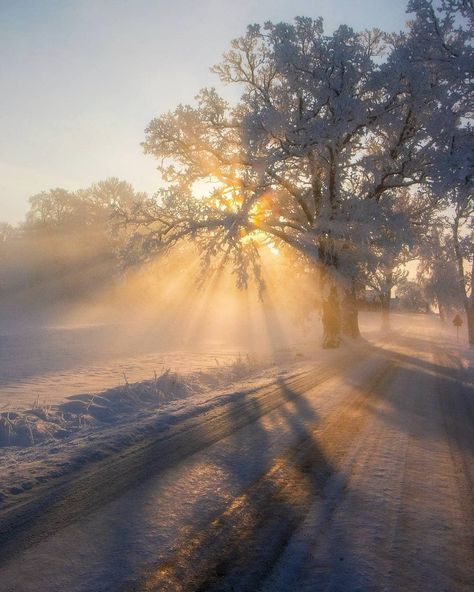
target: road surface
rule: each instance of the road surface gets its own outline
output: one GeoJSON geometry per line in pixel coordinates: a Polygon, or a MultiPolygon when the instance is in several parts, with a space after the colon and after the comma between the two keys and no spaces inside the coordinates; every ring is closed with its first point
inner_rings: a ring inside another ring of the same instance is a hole
{"type": "Polygon", "coordinates": [[[344,592],[397,591],[465,592],[474,590],[474,399],[472,375],[460,361],[456,349],[419,321],[403,333],[335,356],[332,364],[240,397],[172,428],[157,440],[149,439],[38,491],[28,499],[0,510],[0,590],[9,592],[106,591],[334,591],[344,592]]]}

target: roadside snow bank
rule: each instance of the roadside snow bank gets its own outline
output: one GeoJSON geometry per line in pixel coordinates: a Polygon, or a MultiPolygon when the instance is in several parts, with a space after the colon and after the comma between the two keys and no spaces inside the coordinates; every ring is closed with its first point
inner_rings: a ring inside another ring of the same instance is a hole
{"type": "Polygon", "coordinates": [[[186,374],[166,370],[149,380],[127,384],[92,395],[75,395],[56,405],[43,407],[39,403],[28,410],[6,412],[8,416],[2,416],[4,435],[7,440],[0,449],[0,509],[19,497],[80,469],[85,466],[117,453],[148,437],[158,437],[180,422],[232,401],[236,401],[257,389],[271,385],[279,378],[290,378],[314,368],[314,362],[297,352],[288,352],[280,359],[237,358],[232,364],[217,365],[212,371],[196,371],[186,374]]]}
{"type": "Polygon", "coordinates": [[[216,359],[216,369],[183,374],[167,369],[156,375],[151,379],[130,384],[124,374],[124,385],[93,394],[80,394],[69,396],[65,402],[53,405],[42,404],[37,398],[31,409],[4,411],[0,413],[0,447],[16,446],[23,447],[32,446],[50,440],[60,440],[68,437],[87,427],[118,423],[126,417],[130,419],[138,414],[151,413],[164,404],[170,401],[183,399],[225,387],[235,382],[244,380],[275,365],[249,356],[243,357],[239,356],[235,361],[222,367],[216,359]]]}

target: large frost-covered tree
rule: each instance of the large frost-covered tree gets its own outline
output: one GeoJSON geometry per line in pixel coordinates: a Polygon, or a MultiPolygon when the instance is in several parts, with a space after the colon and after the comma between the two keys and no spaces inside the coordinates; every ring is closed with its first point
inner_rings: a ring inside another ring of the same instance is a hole
{"type": "MultiPolygon", "coordinates": [[[[181,106],[153,120],[147,128],[144,150],[159,159],[159,169],[167,186],[131,212],[123,212],[123,219],[136,227],[134,243],[140,253],[166,249],[187,237],[199,245],[206,264],[216,256],[233,263],[240,285],[245,285],[251,269],[258,274],[258,252],[262,240],[289,247],[297,255],[317,263],[328,284],[338,280],[353,288],[366,267],[368,254],[382,227],[388,201],[392,203],[406,188],[440,180],[447,165],[442,157],[459,123],[453,95],[456,90],[447,86],[446,79],[459,75],[451,69],[441,76],[438,65],[428,67],[423,55],[429,18],[420,1],[412,6],[418,16],[407,32],[388,36],[376,30],[357,33],[345,25],[325,36],[321,19],[297,18],[293,24],[280,23],[250,26],[243,37],[233,41],[221,64],[212,68],[223,83],[240,87],[240,101],[231,106],[213,88],[200,91],[195,106],[181,106]]],[[[454,21],[445,24],[454,31],[454,21]]]]}
{"type": "Polygon", "coordinates": [[[474,187],[474,131],[472,127],[474,112],[474,2],[470,0],[443,0],[436,4],[431,0],[411,0],[409,9],[416,11],[417,17],[414,29],[417,52],[413,56],[436,76],[437,83],[446,89],[442,96],[447,121],[452,120],[444,139],[438,139],[438,147],[433,159],[433,173],[430,179],[433,191],[443,198],[446,209],[444,221],[450,235],[446,245],[452,249],[448,256],[448,262],[456,261],[457,285],[467,319],[469,344],[474,347],[474,249],[473,245],[474,205],[473,195],[474,187]]]}

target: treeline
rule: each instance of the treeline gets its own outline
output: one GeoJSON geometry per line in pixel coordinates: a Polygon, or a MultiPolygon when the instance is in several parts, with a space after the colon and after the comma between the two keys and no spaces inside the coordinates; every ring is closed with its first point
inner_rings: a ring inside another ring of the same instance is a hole
{"type": "Polygon", "coordinates": [[[70,304],[92,296],[117,279],[121,268],[121,251],[128,238],[125,231],[114,224],[114,213],[122,208],[130,209],[147,196],[133,190],[131,185],[116,178],[111,178],[84,189],[72,192],[61,188],[51,189],[32,196],[24,222],[15,227],[5,223],[0,223],[0,322],[24,320],[29,322],[43,318],[61,306],[70,304]]]}

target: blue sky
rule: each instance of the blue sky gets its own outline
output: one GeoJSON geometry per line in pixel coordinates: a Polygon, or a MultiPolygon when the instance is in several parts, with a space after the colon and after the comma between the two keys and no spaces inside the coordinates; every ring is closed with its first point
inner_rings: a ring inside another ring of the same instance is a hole
{"type": "Polygon", "coordinates": [[[178,0],[168,2],[160,0],[0,0],[0,221],[19,222],[28,208],[28,197],[44,189],[60,186],[73,190],[113,175],[130,181],[137,189],[153,193],[159,182],[153,159],[142,154],[140,144],[144,137],[144,128],[153,117],[174,107],[178,102],[191,102],[200,87],[219,84],[208,68],[219,61],[231,39],[243,33],[247,24],[257,22],[290,20],[295,16],[323,16],[328,33],[343,22],[357,29],[377,27],[387,30],[401,30],[408,18],[405,12],[405,0],[178,0]]]}

